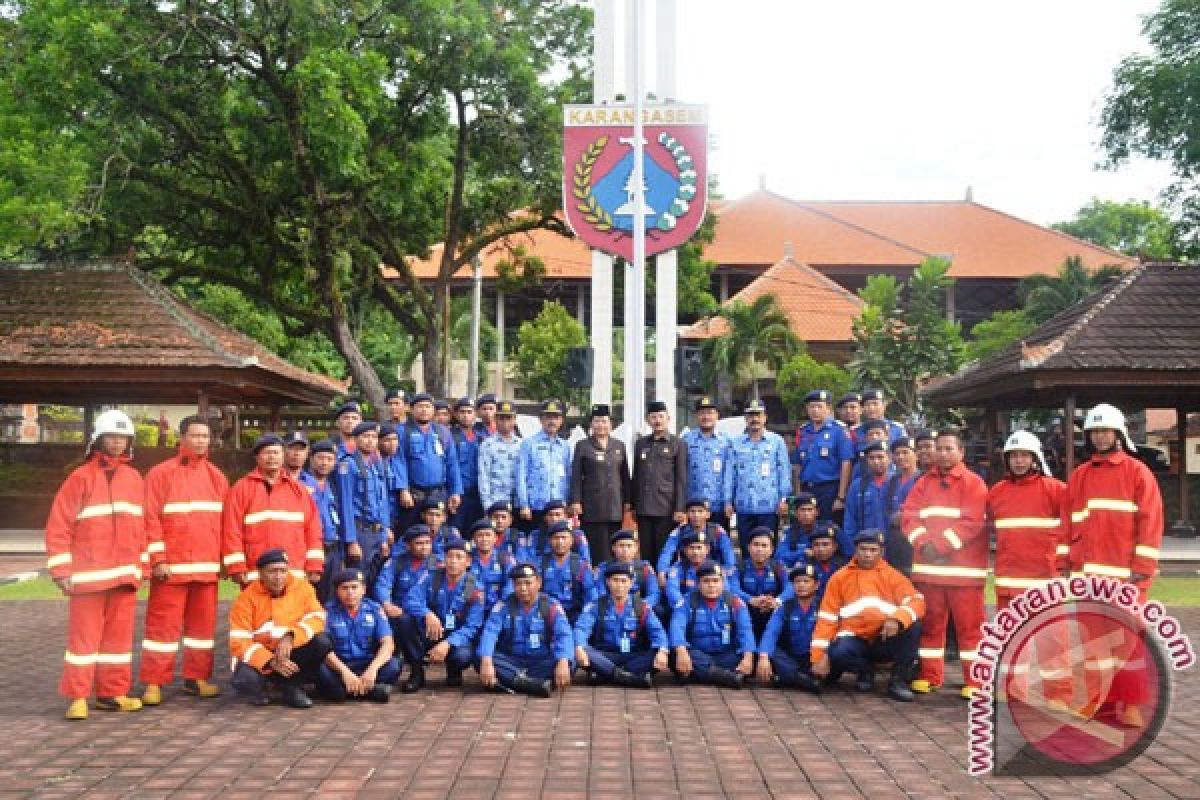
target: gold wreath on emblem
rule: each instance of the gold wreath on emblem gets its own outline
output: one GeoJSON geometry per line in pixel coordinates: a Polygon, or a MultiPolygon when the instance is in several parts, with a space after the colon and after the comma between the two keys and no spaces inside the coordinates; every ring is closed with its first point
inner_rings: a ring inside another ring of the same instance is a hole
{"type": "Polygon", "coordinates": [[[608,142],[608,136],[601,136],[585,150],[579,162],[574,167],[573,194],[577,201],[576,207],[587,223],[599,231],[606,232],[613,229],[612,219],[608,212],[599,204],[592,191],[592,174],[594,166],[608,142]]]}

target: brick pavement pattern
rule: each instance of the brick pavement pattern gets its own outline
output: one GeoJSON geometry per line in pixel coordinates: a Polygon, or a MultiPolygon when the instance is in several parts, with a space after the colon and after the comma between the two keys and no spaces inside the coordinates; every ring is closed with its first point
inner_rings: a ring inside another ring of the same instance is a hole
{"type": "MultiPolygon", "coordinates": [[[[1200,670],[1178,673],[1172,716],[1155,744],[1131,764],[1103,776],[975,779],[966,774],[966,703],[948,691],[907,705],[836,689],[818,697],[793,692],[682,687],[662,676],[655,691],[576,687],[547,701],[486,693],[471,672],[464,691],[442,689],[440,669],[431,671],[431,686],[417,695],[395,695],[391,704],[318,705],[310,711],[245,707],[228,692],[228,655],[223,646],[218,653],[218,677],[227,693],[214,701],[182,696],[177,684],[166,690],[164,706],[132,714],[93,713],[88,722],[66,722],[56,689],[65,637],[64,601],[13,601],[0,604],[0,715],[6,735],[0,743],[0,796],[48,798],[255,798],[270,790],[298,797],[456,798],[570,799],[745,798],[932,798],[937,797],[1070,798],[1200,798],[1200,670]]],[[[1175,609],[1185,631],[1200,640],[1200,609],[1175,609]]]]}

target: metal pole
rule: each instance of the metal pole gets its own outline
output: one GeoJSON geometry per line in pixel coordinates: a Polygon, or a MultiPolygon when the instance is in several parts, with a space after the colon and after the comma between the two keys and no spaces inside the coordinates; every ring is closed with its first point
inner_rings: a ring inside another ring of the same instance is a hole
{"type": "MultiPolygon", "coordinates": [[[[670,410],[670,427],[673,432],[681,416],[678,412],[674,365],[678,331],[677,326],[678,303],[677,298],[677,250],[659,254],[656,258],[656,320],[655,385],[656,399],[665,402],[670,410]]],[[[676,0],[657,0],[655,18],[655,38],[654,42],[656,57],[655,92],[661,103],[676,96],[676,0]]]]}
{"type": "MultiPolygon", "coordinates": [[[[613,256],[598,250],[592,250],[591,303],[590,333],[593,352],[593,379],[591,394],[591,403],[611,405],[612,400],[613,354],[613,301],[614,283],[613,256]]],[[[616,48],[616,0],[596,0],[594,15],[594,71],[593,102],[598,103],[610,103],[614,100],[616,48]]]]}
{"type": "Polygon", "coordinates": [[[497,384],[494,388],[500,398],[506,393],[506,370],[505,331],[505,293],[499,287],[497,291],[496,312],[497,344],[496,352],[497,370],[497,384]]]}
{"type": "Polygon", "coordinates": [[[634,319],[626,322],[627,334],[633,337],[633,363],[625,365],[627,372],[632,373],[632,396],[627,398],[627,418],[636,433],[644,428],[645,390],[645,273],[646,267],[645,244],[644,150],[643,141],[644,133],[643,118],[644,94],[642,73],[643,37],[643,3],[634,1],[633,7],[630,43],[633,69],[631,82],[634,107],[633,141],[634,153],[632,182],[634,205],[633,234],[633,263],[625,289],[627,296],[632,295],[635,301],[633,305],[634,319]]]}
{"type": "Polygon", "coordinates": [[[469,397],[474,398],[478,395],[478,376],[481,316],[482,290],[482,265],[478,254],[472,261],[473,277],[471,332],[471,345],[469,355],[467,393],[469,397]]]}

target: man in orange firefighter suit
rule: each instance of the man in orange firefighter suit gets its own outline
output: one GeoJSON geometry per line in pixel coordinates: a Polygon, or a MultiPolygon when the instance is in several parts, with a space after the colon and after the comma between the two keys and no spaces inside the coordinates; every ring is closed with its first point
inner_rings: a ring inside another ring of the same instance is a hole
{"type": "MultiPolygon", "coordinates": [[[[1089,411],[1083,425],[1091,455],[1068,479],[1063,523],[1068,526],[1071,569],[1075,573],[1121,579],[1136,586],[1143,606],[1157,569],[1164,524],[1163,504],[1153,472],[1131,454],[1137,451],[1127,431],[1124,414],[1111,404],[1099,404],[1089,411]]],[[[1081,621],[1079,633],[1083,653],[1086,696],[1075,708],[1083,716],[1093,718],[1106,706],[1111,705],[1120,724],[1141,728],[1145,723],[1139,704],[1149,700],[1147,688],[1132,669],[1138,665],[1129,662],[1111,681],[1106,694],[1104,684],[1114,656],[1127,656],[1101,644],[1109,630],[1103,620],[1081,621]]]]}
{"type": "MultiPolygon", "coordinates": [[[[995,583],[998,611],[1009,607],[1013,600],[1029,589],[1042,586],[1057,576],[1069,572],[1068,544],[1062,516],[1066,500],[1066,486],[1050,473],[1039,438],[1029,431],[1015,431],[1006,441],[1003,449],[1005,476],[991,488],[988,495],[988,516],[996,532],[995,583]]],[[[1056,710],[1066,710],[1071,691],[1068,642],[1055,637],[1045,642],[1050,648],[1039,664],[1038,682],[1047,707],[1056,710]]],[[[1005,688],[1006,695],[1030,702],[1038,696],[1032,689],[1031,676],[1026,673],[1012,676],[1005,688]]]]}
{"type": "Polygon", "coordinates": [[[220,691],[212,681],[218,579],[220,571],[222,506],[229,487],[224,474],[208,460],[211,432],[207,417],[189,416],[180,424],[180,443],[178,455],[153,467],[146,475],[145,514],[147,547],[151,570],[151,584],[143,635],[140,679],[145,686],[141,702],[148,707],[162,703],[162,687],[173,680],[175,658],[182,632],[184,692],[202,697],[216,697],[220,691]]]}
{"type": "Polygon", "coordinates": [[[59,692],[71,700],[65,716],[69,719],[85,719],[88,715],[88,698],[95,688],[97,709],[135,712],[143,706],[140,700],[128,697],[132,676],[132,652],[137,590],[146,560],[143,515],[144,481],[129,463],[136,429],[127,414],[113,409],[97,416],[85,463],[72,472],[57,493],[45,529],[49,574],[69,600],[68,640],[59,692]]]}
{"type": "Polygon", "coordinates": [[[256,468],[236,482],[229,492],[224,505],[222,525],[222,561],[230,577],[244,589],[258,578],[257,569],[250,569],[261,554],[272,549],[281,548],[287,552],[292,573],[313,583],[319,582],[324,565],[323,533],[319,513],[308,490],[283,469],[284,445],[281,437],[268,433],[257,440],[252,449],[256,462],[256,468]]]}
{"type": "Polygon", "coordinates": [[[944,683],[944,653],[948,618],[953,618],[965,682],[961,695],[970,698],[975,683],[969,672],[981,635],[980,627],[984,621],[984,591],[988,561],[988,539],[985,522],[988,489],[983,481],[963,464],[964,450],[960,432],[952,430],[938,431],[935,442],[934,467],[916,481],[902,509],[900,527],[914,549],[913,582],[924,597],[926,605],[919,650],[920,675],[912,684],[913,692],[924,693],[934,691],[944,683]]]}
{"type": "Polygon", "coordinates": [[[312,702],[302,687],[317,682],[321,665],[334,646],[331,638],[325,631],[326,614],[311,583],[291,573],[287,552],[281,548],[273,548],[260,555],[255,564],[259,578],[245,587],[230,609],[230,650],[233,662],[232,685],[238,694],[247,697],[251,704],[262,706],[271,703],[271,689],[278,689],[283,703],[294,708],[311,708],[312,702]]]}

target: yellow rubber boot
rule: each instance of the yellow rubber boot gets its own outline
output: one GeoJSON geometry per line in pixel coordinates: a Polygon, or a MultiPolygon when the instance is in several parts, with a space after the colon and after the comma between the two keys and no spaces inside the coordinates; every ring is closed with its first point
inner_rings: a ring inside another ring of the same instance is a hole
{"type": "Polygon", "coordinates": [[[213,698],[221,695],[220,686],[203,679],[186,680],[184,684],[184,690],[189,694],[195,695],[202,698],[213,698]]]}
{"type": "Polygon", "coordinates": [[[118,696],[109,698],[97,698],[95,706],[99,709],[109,711],[132,712],[141,710],[143,705],[140,699],[123,696],[118,696]]]}
{"type": "Polygon", "coordinates": [[[978,690],[974,687],[969,685],[964,685],[960,692],[960,696],[964,699],[970,700],[975,692],[978,690]]]}
{"type": "Polygon", "coordinates": [[[89,712],[87,698],[74,698],[68,708],[65,714],[65,718],[69,720],[86,720],[89,712]]]}
{"type": "Polygon", "coordinates": [[[911,690],[916,693],[925,694],[935,692],[939,687],[924,679],[916,679],[911,682],[910,687],[911,690]]]}
{"type": "Polygon", "coordinates": [[[143,706],[156,706],[161,704],[162,700],[162,694],[160,686],[156,684],[147,684],[141,699],[143,706]]]}

